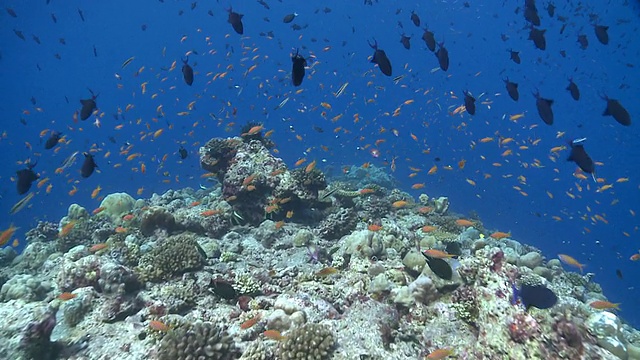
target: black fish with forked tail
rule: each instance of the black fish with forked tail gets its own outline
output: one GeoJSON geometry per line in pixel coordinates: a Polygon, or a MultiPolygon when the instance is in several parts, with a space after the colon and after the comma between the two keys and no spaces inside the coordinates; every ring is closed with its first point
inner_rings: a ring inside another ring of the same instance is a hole
{"type": "Polygon", "coordinates": [[[95,100],[96,100],[99,95],[94,94],[92,90],[90,88],[89,90],[92,95],[91,99],[81,99],[80,102],[82,106],[81,110],[80,111],[80,119],[84,121],[84,120],[88,119],[91,115],[97,108],[97,104],[95,100]]]}
{"type": "Polygon", "coordinates": [[[299,54],[299,50],[296,48],[296,53],[291,55],[292,65],[292,73],[291,73],[293,85],[297,87],[301,85],[303,81],[305,74],[305,68],[307,65],[307,61],[303,56],[299,54]]]}
{"type": "Polygon", "coordinates": [[[368,42],[370,47],[375,50],[372,58],[371,63],[377,64],[383,74],[387,76],[392,76],[392,67],[391,63],[386,54],[384,50],[379,49],[377,42],[375,38],[373,44],[368,42]]]}
{"type": "Polygon", "coordinates": [[[83,178],[87,178],[93,174],[94,170],[98,167],[96,163],[95,164],[94,156],[88,152],[84,152],[85,159],[81,168],[81,175],[83,178]]]}
{"type": "Polygon", "coordinates": [[[242,35],[243,33],[244,28],[243,26],[242,19],[244,15],[234,12],[231,7],[227,9],[228,13],[228,23],[230,23],[236,33],[242,35]]]}
{"type": "Polygon", "coordinates": [[[194,77],[194,73],[192,68],[188,63],[188,56],[186,60],[182,60],[183,64],[182,68],[183,78],[186,84],[190,86],[193,84],[194,77]]]}
{"type": "Polygon", "coordinates": [[[571,150],[570,154],[567,159],[567,161],[571,161],[575,163],[580,169],[586,173],[591,174],[595,181],[595,164],[584,148],[583,144],[586,138],[582,138],[580,139],[575,139],[570,141],[569,144],[571,150]]]}
{"type": "Polygon", "coordinates": [[[19,195],[23,195],[29,191],[32,185],[32,183],[39,179],[39,175],[32,170],[38,163],[32,164],[27,164],[27,168],[16,171],[17,179],[16,183],[17,187],[17,191],[19,195]]]}

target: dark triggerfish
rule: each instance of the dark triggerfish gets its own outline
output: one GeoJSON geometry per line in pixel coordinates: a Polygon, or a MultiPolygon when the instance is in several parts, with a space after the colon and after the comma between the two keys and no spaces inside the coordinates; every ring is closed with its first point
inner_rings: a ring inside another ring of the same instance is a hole
{"type": "Polygon", "coordinates": [[[404,35],[406,34],[401,34],[401,38],[400,41],[405,49],[409,50],[411,47],[410,43],[410,39],[411,37],[404,35]]]}
{"type": "Polygon", "coordinates": [[[87,152],[84,152],[85,159],[81,168],[81,175],[83,178],[87,178],[93,174],[94,170],[98,167],[95,161],[93,155],[87,152]]]}
{"type": "Polygon", "coordinates": [[[470,115],[474,115],[476,110],[475,101],[477,100],[466,90],[464,90],[463,93],[465,97],[464,100],[466,110],[470,115]]]}
{"type": "Polygon", "coordinates": [[[630,115],[626,109],[622,106],[618,100],[608,98],[606,95],[601,95],[602,98],[607,101],[607,105],[605,111],[603,112],[603,116],[613,116],[616,121],[621,124],[628,127],[631,123],[630,115]]]}
{"type": "Polygon", "coordinates": [[[420,27],[421,22],[419,16],[413,11],[411,12],[411,16],[410,18],[413,23],[416,27],[420,27]]]}
{"type": "Polygon", "coordinates": [[[507,91],[509,95],[514,101],[518,101],[519,97],[518,87],[518,83],[510,82],[508,78],[505,80],[503,80],[505,83],[507,91]]]}
{"type": "Polygon", "coordinates": [[[291,76],[293,85],[297,87],[301,85],[305,76],[305,68],[307,65],[306,59],[298,53],[300,51],[296,48],[296,53],[291,56],[292,63],[292,71],[291,76]]]}
{"type": "Polygon", "coordinates": [[[194,75],[192,67],[188,64],[188,56],[186,60],[182,60],[183,62],[182,71],[184,80],[187,85],[191,86],[193,82],[194,78],[194,75]]]}
{"type": "Polygon", "coordinates": [[[519,52],[509,49],[508,51],[510,54],[510,58],[514,63],[519,64],[521,63],[521,59],[519,55],[519,52]]]}
{"type": "Polygon", "coordinates": [[[368,42],[370,47],[374,49],[374,53],[371,62],[378,65],[383,74],[390,76],[392,75],[392,66],[384,50],[378,49],[377,41],[374,38],[374,43],[372,44],[368,42]]]}
{"type": "Polygon", "coordinates": [[[536,97],[536,105],[539,115],[542,119],[547,125],[552,125],[554,120],[554,116],[551,107],[552,103],[553,105],[553,100],[549,99],[545,99],[540,96],[539,92],[533,95],[536,97]]]}
{"type": "Polygon", "coordinates": [[[586,173],[594,175],[595,169],[595,163],[586,152],[583,146],[583,142],[587,139],[585,138],[570,141],[569,143],[571,150],[570,154],[567,159],[567,161],[571,161],[577,164],[580,168],[580,169],[586,173]]]}
{"type": "Polygon", "coordinates": [[[543,34],[547,31],[545,30],[540,30],[533,27],[531,27],[530,33],[528,39],[533,41],[536,48],[540,49],[541,50],[545,50],[546,48],[546,40],[543,34]]]}
{"type": "Polygon", "coordinates": [[[17,176],[17,191],[19,195],[23,195],[29,191],[33,182],[39,179],[39,175],[35,173],[32,169],[37,165],[35,164],[28,164],[26,169],[21,169],[16,172],[17,176]]]}
{"type": "Polygon", "coordinates": [[[608,26],[598,25],[594,25],[594,27],[595,33],[597,38],[602,44],[607,45],[609,41],[609,37],[607,31],[609,27],[608,26]]]}
{"type": "Polygon", "coordinates": [[[580,99],[580,93],[579,89],[573,80],[570,78],[569,80],[570,82],[566,89],[567,90],[570,92],[572,98],[577,101],[580,99]]]}
{"type": "Polygon", "coordinates": [[[425,27],[424,30],[422,37],[423,40],[430,51],[434,52],[436,48],[436,42],[435,38],[434,33],[430,31],[425,27]]]}
{"type": "Polygon", "coordinates": [[[444,47],[444,43],[438,43],[439,47],[435,54],[438,60],[440,68],[444,71],[447,71],[449,66],[449,61],[448,50],[444,47]]]}
{"type": "Polygon", "coordinates": [[[228,23],[230,23],[236,33],[242,35],[243,33],[243,26],[242,19],[243,15],[235,12],[234,13],[231,7],[227,10],[229,14],[228,17],[228,23]]]}
{"type": "Polygon", "coordinates": [[[45,143],[45,149],[47,149],[47,150],[51,149],[57,145],[61,139],[61,137],[62,133],[55,131],[53,131],[50,136],[45,143]]]}
{"type": "Polygon", "coordinates": [[[91,99],[81,99],[80,102],[82,106],[81,110],[80,111],[80,119],[84,121],[84,120],[88,119],[91,115],[97,108],[97,104],[95,100],[96,100],[99,95],[100,94],[96,95],[90,90],[92,97],[91,99]]]}

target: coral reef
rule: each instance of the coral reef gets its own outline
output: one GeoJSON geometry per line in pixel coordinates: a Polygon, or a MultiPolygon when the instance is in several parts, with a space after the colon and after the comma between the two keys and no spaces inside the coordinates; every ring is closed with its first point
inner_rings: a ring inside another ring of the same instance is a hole
{"type": "Polygon", "coordinates": [[[191,359],[214,360],[225,360],[237,358],[238,353],[235,347],[233,339],[227,335],[225,331],[220,327],[210,322],[196,322],[183,325],[169,332],[163,337],[158,349],[158,360],[187,360],[191,359]]]}
{"type": "Polygon", "coordinates": [[[194,235],[185,233],[173,236],[167,238],[149,252],[141,257],[136,271],[143,281],[158,281],[165,280],[188,271],[197,269],[203,265],[206,255],[195,239],[194,235]]]}
{"type": "Polygon", "coordinates": [[[327,326],[319,324],[307,324],[302,327],[291,331],[286,339],[280,342],[277,353],[279,358],[283,360],[292,360],[296,359],[307,360],[325,360],[330,359],[335,342],[332,332],[327,326]]]}

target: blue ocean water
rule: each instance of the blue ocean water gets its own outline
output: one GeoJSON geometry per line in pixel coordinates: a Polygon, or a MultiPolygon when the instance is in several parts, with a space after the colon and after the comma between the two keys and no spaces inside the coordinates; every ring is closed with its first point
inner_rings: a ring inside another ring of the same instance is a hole
{"type": "Polygon", "coordinates": [[[369,163],[393,171],[399,187],[415,195],[449,196],[454,212],[481,219],[486,228],[511,232],[516,240],[539,247],[549,259],[567,253],[586,265],[611,301],[621,303],[623,319],[640,327],[640,290],[636,286],[640,263],[628,260],[640,248],[636,210],[640,194],[640,177],[637,123],[626,128],[601,114],[605,108],[604,94],[621,102],[637,122],[640,42],[637,38],[639,6],[637,2],[558,1],[552,18],[541,0],[536,2],[547,41],[546,51],[535,49],[523,11],[524,1],[448,1],[364,1],[324,1],[321,5],[291,1],[188,2],[184,1],[124,1],[92,2],[45,0],[36,2],[4,1],[1,7],[13,9],[17,17],[2,9],[0,23],[1,104],[0,230],[17,225],[18,250],[23,247],[24,232],[41,220],[58,221],[75,202],[90,210],[99,207],[101,196],[122,190],[140,198],[171,189],[207,185],[198,163],[197,148],[213,137],[236,136],[247,122],[261,123],[272,132],[280,155],[291,167],[298,159],[317,160],[319,168],[336,175],[346,166],[369,163]],[[8,216],[10,207],[21,199],[12,178],[29,158],[45,183],[39,189],[34,182],[30,207],[8,216]],[[550,151],[571,139],[586,137],[585,149],[597,163],[596,175],[601,182],[580,178],[576,165],[565,160],[570,150],[550,151]],[[54,172],[73,151],[94,153],[100,171],[85,180],[78,174],[82,159],[59,175],[54,172]],[[438,61],[420,38],[426,25],[448,49],[451,63],[447,72],[438,69],[438,61]],[[310,59],[306,78],[299,89],[290,84],[291,54],[295,48],[310,59]],[[366,42],[375,40],[393,64],[393,77],[386,77],[368,59],[374,52],[366,42]],[[548,127],[537,115],[534,92],[553,100],[555,123],[548,127]],[[73,121],[81,99],[91,98],[90,89],[97,94],[98,112],[85,121],[73,121]],[[45,128],[63,132],[67,140],[54,150],[44,150],[45,128]],[[236,35],[227,20],[227,6],[244,15],[244,36],[236,35]],[[463,103],[463,89],[477,97],[475,117],[465,113],[453,114],[463,103]],[[185,85],[180,68],[186,56],[196,75],[192,86],[185,85]],[[610,44],[604,46],[596,38],[593,24],[609,25],[610,44]],[[503,79],[519,83],[520,99],[517,103],[507,96],[503,79]],[[581,100],[574,101],[566,89],[571,77],[580,88],[581,100]],[[520,52],[521,65],[509,60],[508,48],[520,52]],[[406,50],[399,41],[401,33],[411,37],[411,50],[406,50]],[[587,35],[589,46],[582,50],[577,40],[579,34],[587,35]],[[295,12],[299,14],[290,25],[282,22],[283,16],[295,12]],[[411,10],[421,17],[421,28],[410,22],[411,10]],[[182,144],[190,155],[182,161],[177,151],[182,144]],[[348,85],[340,98],[334,95],[346,81],[348,85]],[[424,189],[412,190],[412,185],[425,183],[424,189]],[[102,189],[94,199],[91,194],[99,185],[102,189]],[[511,115],[525,115],[510,121],[511,115]]]}

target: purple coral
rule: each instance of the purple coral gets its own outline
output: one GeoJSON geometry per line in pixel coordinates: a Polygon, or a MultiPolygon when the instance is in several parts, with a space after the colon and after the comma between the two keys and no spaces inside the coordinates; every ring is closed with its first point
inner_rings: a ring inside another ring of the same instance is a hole
{"type": "Polygon", "coordinates": [[[492,272],[497,272],[501,271],[504,259],[504,252],[501,250],[499,250],[491,256],[492,263],[491,268],[492,272]]]}

